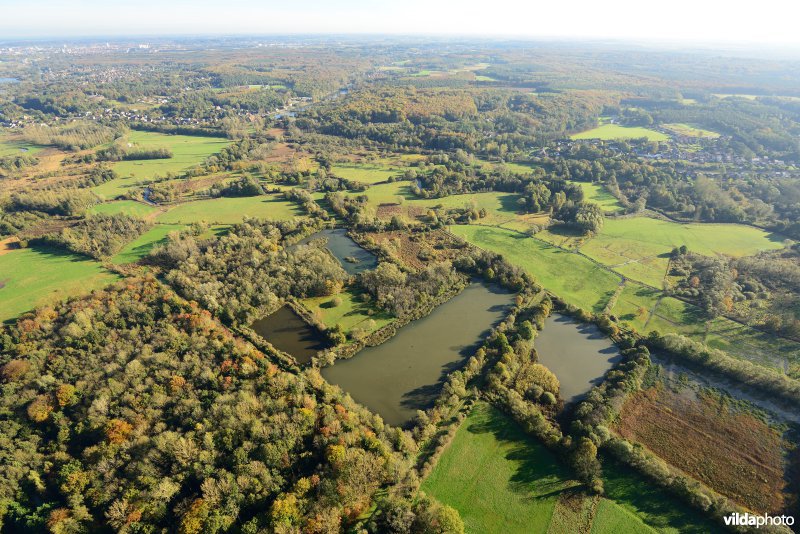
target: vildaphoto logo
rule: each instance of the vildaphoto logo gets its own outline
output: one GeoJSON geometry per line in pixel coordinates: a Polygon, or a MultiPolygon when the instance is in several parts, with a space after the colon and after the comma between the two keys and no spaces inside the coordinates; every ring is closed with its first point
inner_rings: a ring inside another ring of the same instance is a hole
{"type": "Polygon", "coordinates": [[[726,526],[754,526],[757,528],[764,526],[793,526],[795,522],[795,517],[786,515],[776,516],[771,516],[766,514],[762,515],[755,515],[747,513],[733,513],[723,518],[726,526]]]}

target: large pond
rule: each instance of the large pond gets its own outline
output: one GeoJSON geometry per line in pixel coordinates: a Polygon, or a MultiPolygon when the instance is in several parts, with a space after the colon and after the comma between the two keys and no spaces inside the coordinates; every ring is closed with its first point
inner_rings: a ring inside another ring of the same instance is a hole
{"type": "Polygon", "coordinates": [[[595,325],[581,323],[561,314],[553,314],[546,320],[544,328],[536,338],[535,345],[539,358],[539,362],[549,368],[559,378],[561,397],[568,403],[574,402],[580,399],[594,386],[601,382],[606,372],[617,362],[621,360],[622,356],[616,347],[595,325]]]}
{"type": "Polygon", "coordinates": [[[306,244],[315,239],[327,239],[326,247],[339,261],[342,265],[345,271],[350,275],[354,275],[364,271],[374,269],[377,265],[378,261],[375,255],[359,246],[355,241],[348,236],[346,229],[339,228],[337,229],[326,229],[315,233],[298,242],[297,245],[306,244]]]}
{"type": "Polygon", "coordinates": [[[378,346],[366,348],[349,360],[342,360],[322,370],[323,377],[331,383],[338,385],[355,400],[382,416],[387,423],[400,427],[412,420],[418,410],[430,407],[439,393],[445,376],[461,366],[491,328],[503,319],[513,301],[513,295],[497,287],[474,282],[461,293],[436,309],[429,315],[404,327],[390,340],[378,346]]]}
{"type": "Polygon", "coordinates": [[[275,312],[254,322],[251,326],[253,330],[277,348],[292,355],[301,364],[308,363],[315,354],[326,347],[323,337],[298,316],[290,307],[284,306],[275,312]]]}

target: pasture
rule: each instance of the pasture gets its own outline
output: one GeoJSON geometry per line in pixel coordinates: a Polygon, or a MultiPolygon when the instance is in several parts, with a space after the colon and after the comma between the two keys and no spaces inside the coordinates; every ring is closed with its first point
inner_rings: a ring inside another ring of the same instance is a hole
{"type": "Polygon", "coordinates": [[[0,321],[6,321],[34,308],[62,300],[67,297],[85,294],[92,290],[101,288],[119,279],[117,275],[106,270],[98,262],[79,255],[70,254],[54,248],[37,247],[16,250],[0,255],[0,321]]]}
{"type": "Polygon", "coordinates": [[[639,533],[642,526],[632,519],[637,519],[656,531],[670,533],[702,534],[723,532],[723,529],[686,505],[666,490],[660,488],[642,475],[628,467],[608,458],[603,458],[603,479],[606,498],[602,499],[593,523],[591,532],[615,534],[628,532],[639,533]]]}
{"type": "Polygon", "coordinates": [[[362,301],[350,291],[345,291],[333,296],[327,296],[302,299],[302,304],[321,322],[328,328],[339,325],[345,333],[352,333],[356,331],[367,334],[379,329],[390,323],[394,318],[384,312],[376,313],[370,305],[362,301]],[[341,301],[338,305],[334,304],[337,298],[341,301]]]}
{"type": "Polygon", "coordinates": [[[126,193],[129,189],[141,186],[143,182],[159,177],[166,177],[168,173],[177,174],[201,163],[208,157],[229,145],[230,141],[220,138],[195,136],[173,135],[151,132],[131,131],[127,137],[127,142],[131,147],[145,150],[163,148],[169,149],[173,154],[171,158],[114,162],[112,168],[121,177],[91,188],[101,198],[115,198],[126,193]]]}
{"type": "Polygon", "coordinates": [[[576,140],[582,140],[597,139],[601,140],[634,139],[645,138],[651,141],[667,141],[669,138],[666,134],[653,130],[641,127],[628,127],[615,124],[603,124],[598,127],[571,135],[571,139],[576,140]]]}
{"type": "Polygon", "coordinates": [[[617,198],[612,195],[602,184],[583,182],[573,182],[579,184],[583,191],[585,200],[598,204],[605,213],[617,213],[621,211],[623,207],[617,198]]]}
{"type": "Polygon", "coordinates": [[[645,217],[607,219],[599,235],[587,240],[580,248],[581,252],[625,276],[660,288],[666,274],[670,251],[684,244],[692,252],[710,256],[719,255],[742,256],[754,254],[760,251],[784,248],[784,237],[757,228],[735,224],[690,223],[686,224],[645,217]]]}
{"type": "Polygon", "coordinates": [[[129,243],[118,252],[111,260],[113,264],[123,264],[134,263],[145,256],[158,244],[165,242],[169,233],[175,231],[179,231],[186,227],[182,225],[166,224],[158,224],[133,241],[129,243]]]}
{"type": "Polygon", "coordinates": [[[0,157],[18,156],[27,155],[32,156],[41,151],[43,147],[37,146],[12,136],[0,134],[0,157]]]}
{"type": "Polygon", "coordinates": [[[560,495],[579,485],[560,464],[555,456],[542,445],[525,434],[512,420],[487,404],[478,404],[464,421],[434,469],[422,484],[421,489],[441,502],[458,510],[465,524],[465,532],[495,534],[547,532],[560,495]]]}
{"type": "Polygon", "coordinates": [[[204,221],[210,224],[233,224],[241,222],[245,216],[275,220],[289,220],[297,216],[301,216],[305,213],[294,203],[272,195],[249,197],[224,197],[178,204],[157,217],[157,222],[165,224],[187,224],[204,221]]]}
{"type": "Polygon", "coordinates": [[[609,474],[608,465],[603,468],[611,491],[604,497],[589,496],[553,453],[520,429],[515,422],[489,404],[479,403],[472,410],[428,477],[422,483],[421,490],[443,503],[456,508],[464,521],[465,532],[472,534],[493,533],[505,534],[549,532],[558,533],[573,532],[626,533],[655,532],[654,527],[661,531],[712,532],[716,531],[707,521],[691,512],[685,512],[675,499],[659,490],[637,475],[615,467],[609,474]]]}
{"type": "Polygon", "coordinates": [[[332,166],[332,173],[336,176],[361,183],[374,184],[387,181],[390,177],[395,177],[402,172],[395,168],[378,163],[337,163],[332,166]]]}
{"type": "Polygon", "coordinates": [[[150,215],[158,210],[158,208],[144,203],[131,200],[121,200],[119,201],[107,202],[93,205],[86,211],[90,214],[102,214],[109,215],[122,214],[142,218],[146,218],[150,215]]]}
{"type": "Polygon", "coordinates": [[[602,311],[620,283],[621,278],[579,255],[555,247],[513,231],[500,228],[471,225],[459,225],[449,228],[452,233],[483,249],[503,255],[509,262],[522,268],[531,274],[546,288],[559,296],[567,302],[597,312],[602,311]]]}

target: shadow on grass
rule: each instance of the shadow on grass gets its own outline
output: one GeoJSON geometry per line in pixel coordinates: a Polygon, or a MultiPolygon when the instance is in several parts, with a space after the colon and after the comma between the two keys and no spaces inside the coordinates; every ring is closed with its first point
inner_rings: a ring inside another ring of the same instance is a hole
{"type": "Polygon", "coordinates": [[[529,500],[540,500],[559,495],[566,490],[581,485],[571,478],[565,467],[560,464],[554,454],[537,441],[524,433],[514,421],[494,407],[478,405],[475,410],[480,410],[478,420],[469,424],[465,429],[469,432],[475,434],[491,433],[497,441],[509,447],[504,455],[506,459],[519,465],[509,481],[509,488],[512,492],[526,495],[529,500]]]}

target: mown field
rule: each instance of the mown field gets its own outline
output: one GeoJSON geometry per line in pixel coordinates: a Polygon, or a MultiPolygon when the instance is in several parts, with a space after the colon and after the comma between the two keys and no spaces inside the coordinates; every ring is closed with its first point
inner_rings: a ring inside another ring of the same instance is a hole
{"type": "Polygon", "coordinates": [[[332,327],[338,324],[346,334],[358,330],[365,334],[370,333],[390,323],[394,318],[384,312],[375,312],[373,308],[349,291],[345,291],[333,296],[314,297],[301,300],[303,304],[319,320],[327,327],[332,327]],[[337,299],[341,302],[337,305],[337,299]]]}
{"type": "Polygon", "coordinates": [[[617,213],[621,211],[623,207],[617,198],[615,197],[601,184],[582,182],[576,182],[583,189],[585,200],[598,204],[605,213],[617,213]]]}
{"type": "Polygon", "coordinates": [[[157,207],[131,200],[119,200],[121,201],[106,202],[92,206],[88,211],[89,214],[104,214],[108,215],[119,214],[123,214],[141,218],[145,218],[158,210],[157,207]]]}
{"type": "Polygon", "coordinates": [[[175,224],[158,224],[133,241],[129,243],[124,247],[111,259],[112,263],[119,264],[126,264],[136,262],[148,254],[154,246],[165,241],[169,233],[183,229],[186,226],[175,224]]]}
{"type": "Polygon", "coordinates": [[[574,235],[556,230],[539,234],[541,238],[569,248],[577,248],[585,255],[613,269],[624,276],[660,288],[667,273],[670,252],[675,248],[684,245],[693,252],[709,256],[721,255],[738,256],[751,255],[764,250],[781,249],[785,244],[784,237],[751,226],[732,224],[691,223],[687,224],[645,217],[630,217],[614,219],[608,218],[599,234],[589,238],[574,235]]]}
{"type": "Polygon", "coordinates": [[[34,155],[44,148],[16,138],[0,134],[0,157],[30,155],[34,155]]]}
{"type": "Polygon", "coordinates": [[[571,135],[572,140],[581,140],[596,139],[605,140],[646,138],[651,141],[664,141],[668,140],[668,136],[660,132],[641,127],[628,127],[615,124],[604,124],[596,128],[571,135]]]}
{"type": "Polygon", "coordinates": [[[512,263],[521,267],[533,275],[548,289],[574,305],[601,312],[621,282],[621,278],[577,254],[562,250],[514,231],[498,228],[473,225],[457,225],[450,228],[451,232],[479,247],[503,255],[512,263]]]}
{"type": "Polygon", "coordinates": [[[79,255],[69,254],[57,249],[36,247],[16,250],[0,255],[0,321],[7,321],[36,307],[58,301],[70,296],[84,294],[118,280],[119,276],[106,270],[97,262],[79,255]]]}
{"type": "Polygon", "coordinates": [[[143,180],[150,180],[157,176],[166,177],[168,173],[179,173],[193,166],[201,163],[209,156],[229,145],[230,141],[221,138],[194,136],[172,135],[150,132],[131,131],[127,137],[127,142],[133,147],[144,149],[167,148],[174,154],[171,158],[146,160],[125,161],[114,163],[112,167],[120,178],[99,185],[91,189],[99,196],[105,198],[115,198],[126,193],[129,189],[138,187],[143,180]]]}
{"type": "Polygon", "coordinates": [[[421,489],[438,500],[457,509],[464,521],[466,531],[472,533],[501,534],[546,532],[561,494],[579,485],[557,461],[556,457],[541,444],[527,436],[508,418],[487,404],[478,404],[464,421],[453,440],[431,473],[423,483],[421,489]]]}
{"type": "Polygon", "coordinates": [[[395,177],[400,173],[400,169],[378,163],[339,163],[332,166],[332,173],[337,176],[362,183],[373,184],[386,181],[390,178],[395,177]]]}
{"type": "Polygon", "coordinates": [[[296,204],[274,195],[263,195],[250,197],[226,197],[188,202],[176,205],[156,218],[157,222],[167,224],[187,224],[204,221],[210,224],[234,224],[242,221],[245,216],[262,218],[274,220],[287,220],[304,214],[296,204]]]}
{"type": "Polygon", "coordinates": [[[697,533],[718,531],[716,527],[649,483],[637,474],[610,462],[604,462],[604,479],[607,489],[605,497],[589,496],[552,453],[540,443],[526,434],[509,418],[488,404],[478,403],[466,418],[434,468],[421,487],[422,491],[459,511],[467,533],[529,534],[534,533],[565,534],[575,532],[609,533],[684,532],[697,533]]]}

